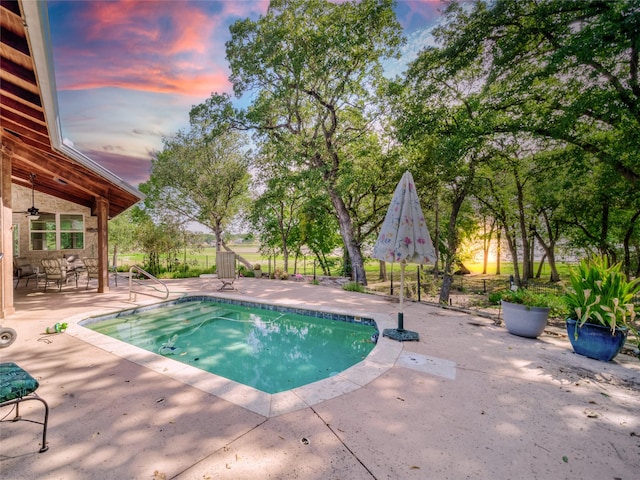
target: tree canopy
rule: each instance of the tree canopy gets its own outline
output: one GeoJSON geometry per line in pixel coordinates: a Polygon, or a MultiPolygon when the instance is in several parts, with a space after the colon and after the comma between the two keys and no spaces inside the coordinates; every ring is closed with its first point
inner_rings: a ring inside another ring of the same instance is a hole
{"type": "Polygon", "coordinates": [[[637,79],[640,42],[640,6],[634,0],[503,0],[448,3],[441,23],[433,31],[435,44],[423,48],[404,74],[391,82],[383,76],[384,60],[397,57],[404,40],[390,0],[366,0],[335,3],[324,0],[272,0],[264,17],[235,21],[226,48],[234,94],[248,101],[246,108],[235,107],[230,96],[216,93],[190,111],[191,129],[166,140],[164,149],[153,162],[148,201],[212,228],[220,244],[224,225],[246,206],[250,170],[262,189],[252,199],[251,220],[268,248],[289,254],[307,246],[321,262],[334,241],[330,233],[339,231],[349,264],[358,281],[365,281],[363,248],[374,241],[394,188],[404,170],[412,169],[437,249],[444,264],[445,282],[439,298],[446,302],[454,268],[460,262],[460,242],[488,225],[497,226],[510,249],[519,282],[534,277],[533,256],[536,241],[552,267],[551,280],[557,280],[556,249],[603,253],[615,261],[622,257],[627,273],[640,273],[640,188],[640,86],[637,79]],[[244,133],[251,132],[258,161],[252,163],[244,133]]]}

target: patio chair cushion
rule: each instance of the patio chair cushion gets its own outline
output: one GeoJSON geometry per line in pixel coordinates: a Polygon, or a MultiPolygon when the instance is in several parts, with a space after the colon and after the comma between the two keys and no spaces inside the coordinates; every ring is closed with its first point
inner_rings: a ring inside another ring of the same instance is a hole
{"type": "Polygon", "coordinates": [[[39,387],[38,381],[16,364],[12,362],[0,363],[0,403],[23,397],[32,393],[39,387]]]}
{"type": "Polygon", "coordinates": [[[35,268],[30,263],[28,259],[22,258],[14,258],[14,272],[17,277],[22,278],[34,275],[36,272],[35,268]]]}

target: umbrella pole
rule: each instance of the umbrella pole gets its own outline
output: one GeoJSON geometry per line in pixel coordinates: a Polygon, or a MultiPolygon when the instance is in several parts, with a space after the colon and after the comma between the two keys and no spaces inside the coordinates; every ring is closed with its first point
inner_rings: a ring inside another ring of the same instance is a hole
{"type": "Polygon", "coordinates": [[[399,302],[398,321],[397,329],[383,329],[383,336],[399,341],[419,341],[419,333],[404,329],[403,321],[404,293],[404,275],[406,262],[402,261],[401,266],[399,302]]]}
{"type": "Polygon", "coordinates": [[[400,283],[399,303],[398,322],[398,326],[397,328],[400,332],[404,330],[403,319],[403,310],[404,290],[404,286],[405,262],[403,261],[401,262],[400,283]]]}

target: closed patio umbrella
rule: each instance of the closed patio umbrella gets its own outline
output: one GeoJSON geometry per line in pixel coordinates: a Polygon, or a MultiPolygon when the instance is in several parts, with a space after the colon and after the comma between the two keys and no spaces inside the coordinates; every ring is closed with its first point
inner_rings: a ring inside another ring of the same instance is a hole
{"type": "Polygon", "coordinates": [[[395,191],[373,250],[373,258],[389,262],[399,262],[401,266],[398,321],[398,329],[384,329],[383,335],[399,341],[419,340],[418,334],[404,329],[403,307],[404,287],[404,274],[406,263],[416,263],[420,264],[435,263],[436,257],[431,238],[424,218],[411,173],[407,171],[404,174],[395,191]]]}

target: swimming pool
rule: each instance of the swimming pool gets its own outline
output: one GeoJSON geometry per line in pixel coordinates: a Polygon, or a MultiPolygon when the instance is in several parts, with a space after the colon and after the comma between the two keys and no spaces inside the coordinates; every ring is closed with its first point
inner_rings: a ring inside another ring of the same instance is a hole
{"type": "Polygon", "coordinates": [[[87,319],[80,322],[82,326],[147,350],[262,391],[271,394],[278,393],[331,377],[364,360],[374,348],[378,333],[376,322],[369,318],[234,300],[209,296],[195,296],[87,319]]]}

